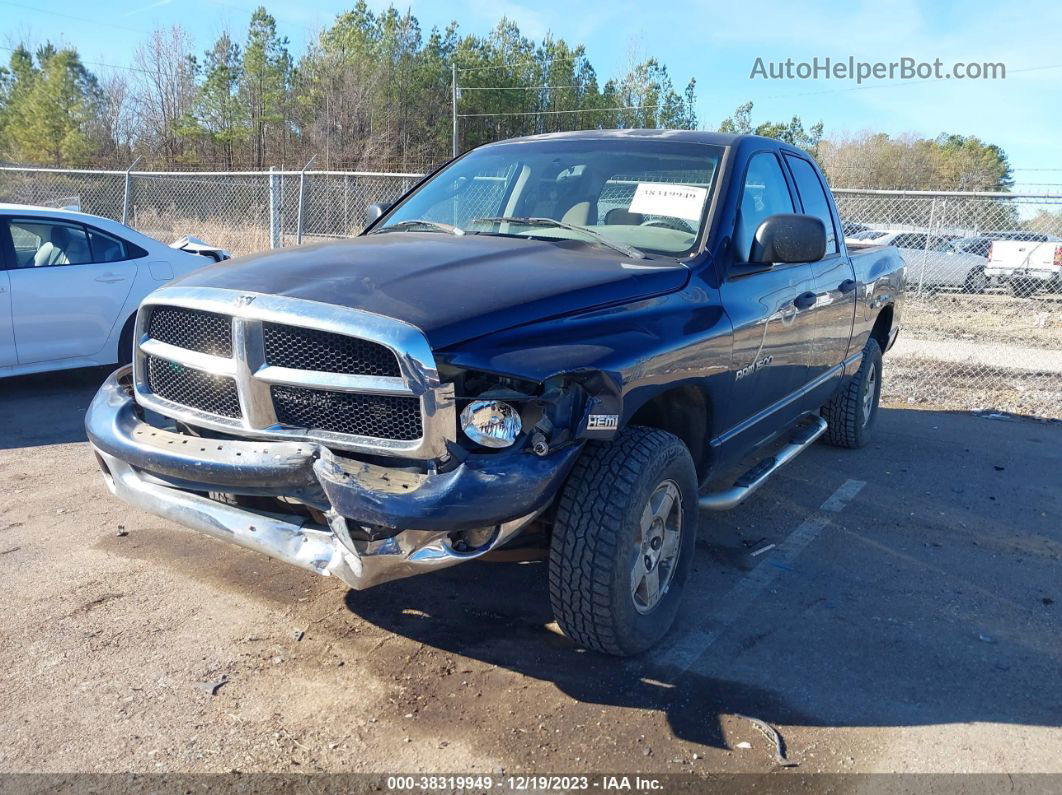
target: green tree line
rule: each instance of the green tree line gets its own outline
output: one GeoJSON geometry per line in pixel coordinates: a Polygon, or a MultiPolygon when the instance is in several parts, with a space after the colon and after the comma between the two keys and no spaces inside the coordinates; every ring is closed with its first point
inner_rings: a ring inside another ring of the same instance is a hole
{"type": "Polygon", "coordinates": [[[0,69],[0,157],[13,162],[66,166],[123,166],[139,156],[147,167],[263,168],[271,165],[296,167],[316,156],[316,167],[422,169],[448,158],[451,150],[452,66],[458,69],[461,150],[509,136],[594,127],[696,128],[694,80],[676,88],[664,63],[652,57],[636,61],[620,76],[600,79],[583,46],[548,36],[536,42],[523,35],[515,23],[503,18],[488,35],[461,34],[457,23],[423,32],[415,15],[391,7],[377,14],[363,0],[339,15],[296,58],[273,16],[262,6],[253,11],[245,36],[224,32],[204,51],[196,51],[186,31],[179,27],[156,31],[137,46],[132,66],[114,75],[98,79],[71,47],[16,47],[6,69],[0,69]]]}
{"type": "MultiPolygon", "coordinates": [[[[549,35],[538,41],[525,37],[514,22],[503,18],[488,35],[463,34],[456,22],[424,32],[414,14],[391,7],[376,13],[360,0],[350,10],[340,13],[297,57],[273,16],[262,6],[253,11],[245,34],[221,33],[206,50],[197,50],[187,32],[178,26],[156,30],[136,46],[131,66],[94,75],[72,46],[16,47],[0,73],[0,161],[57,166],[125,167],[139,157],[141,168],[226,169],[298,168],[315,156],[316,168],[422,171],[450,158],[453,69],[457,69],[460,150],[511,136],[589,128],[698,128],[695,80],[676,86],[663,62],[655,57],[635,58],[615,76],[600,77],[584,47],[549,35]]],[[[942,134],[934,138],[873,132],[825,137],[822,122],[806,125],[797,114],[787,121],[753,121],[753,104],[748,101],[717,125],[721,131],[770,135],[806,149],[818,158],[834,187],[959,190],[1007,190],[1013,183],[1006,154],[998,147],[969,135],[942,134]]]]}

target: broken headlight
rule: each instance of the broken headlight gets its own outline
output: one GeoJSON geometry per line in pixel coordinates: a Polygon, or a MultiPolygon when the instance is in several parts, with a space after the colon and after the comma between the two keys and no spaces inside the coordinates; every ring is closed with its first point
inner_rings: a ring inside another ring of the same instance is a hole
{"type": "Polygon", "coordinates": [[[463,432],[474,442],[483,446],[493,448],[503,448],[512,445],[521,432],[522,424],[520,413],[509,403],[498,400],[473,400],[461,412],[460,421],[463,432]]]}

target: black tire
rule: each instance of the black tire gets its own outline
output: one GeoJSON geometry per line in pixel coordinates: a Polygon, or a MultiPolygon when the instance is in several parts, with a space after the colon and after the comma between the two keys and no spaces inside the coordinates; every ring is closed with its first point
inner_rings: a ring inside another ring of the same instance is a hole
{"type": "Polygon", "coordinates": [[[550,546],[549,581],[551,607],[561,630],[579,646],[612,655],[627,656],[643,652],[660,640],[673,624],[692,563],[698,517],[696,472],[689,450],[676,436],[663,431],[633,426],[621,432],[612,443],[590,442],[576,463],[559,497],[550,546]],[[644,579],[649,559],[644,554],[643,516],[653,496],[665,518],[660,530],[661,546],[649,544],[657,558],[658,601],[649,605],[634,588],[636,566],[641,565],[644,579]],[[670,497],[672,501],[665,512],[663,499],[670,497]],[[677,521],[677,538],[670,529],[677,521]],[[669,564],[664,556],[673,554],[669,564]]]}
{"type": "Polygon", "coordinates": [[[983,294],[988,285],[987,278],[983,267],[975,267],[969,271],[964,281],[963,292],[969,294],[983,294]]]}
{"type": "Polygon", "coordinates": [[[133,347],[133,336],[135,324],[135,315],[128,319],[122,330],[119,339],[117,354],[119,366],[124,366],[132,363],[133,347]]]}
{"type": "Polygon", "coordinates": [[[878,413],[881,385],[882,353],[877,340],[871,337],[865,345],[859,370],[846,386],[822,408],[821,413],[828,423],[828,428],[822,438],[834,446],[856,449],[865,446],[869,441],[878,413]]]}
{"type": "Polygon", "coordinates": [[[1037,280],[1023,279],[1011,279],[1008,285],[1012,294],[1017,297],[1025,298],[1030,297],[1038,292],[1041,285],[1037,280]]]}

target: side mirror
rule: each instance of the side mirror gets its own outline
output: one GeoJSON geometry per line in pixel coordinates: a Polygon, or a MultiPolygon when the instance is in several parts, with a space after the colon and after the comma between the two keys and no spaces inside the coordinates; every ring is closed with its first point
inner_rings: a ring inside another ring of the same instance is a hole
{"type": "Polygon", "coordinates": [[[386,213],[391,207],[393,203],[385,202],[377,202],[367,206],[364,215],[364,226],[367,228],[386,213]]]}
{"type": "Polygon", "coordinates": [[[826,233],[824,224],[820,218],[801,214],[775,214],[765,219],[756,230],[749,261],[753,264],[793,263],[812,262],[820,260],[826,255],[826,233]]]}

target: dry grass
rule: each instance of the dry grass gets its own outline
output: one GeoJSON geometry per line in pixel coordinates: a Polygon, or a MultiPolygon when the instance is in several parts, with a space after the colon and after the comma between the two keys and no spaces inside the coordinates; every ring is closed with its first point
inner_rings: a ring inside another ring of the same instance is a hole
{"type": "Polygon", "coordinates": [[[132,225],[139,231],[168,244],[185,235],[189,235],[199,238],[208,244],[226,249],[234,256],[241,256],[268,249],[270,245],[269,229],[255,224],[227,224],[216,221],[207,221],[164,215],[155,211],[137,212],[132,225]]]}
{"type": "Polygon", "coordinates": [[[915,405],[961,411],[996,411],[1048,419],[1059,419],[1062,415],[1062,378],[1059,374],[991,367],[958,365],[920,357],[887,357],[882,386],[882,402],[891,405],[915,405]]]}
{"type": "Polygon", "coordinates": [[[903,317],[904,333],[920,339],[976,341],[1055,349],[1062,348],[1062,296],[1041,294],[1030,298],[1016,298],[1009,295],[989,293],[982,295],[945,294],[924,298],[909,297],[905,306],[903,317]]]}

